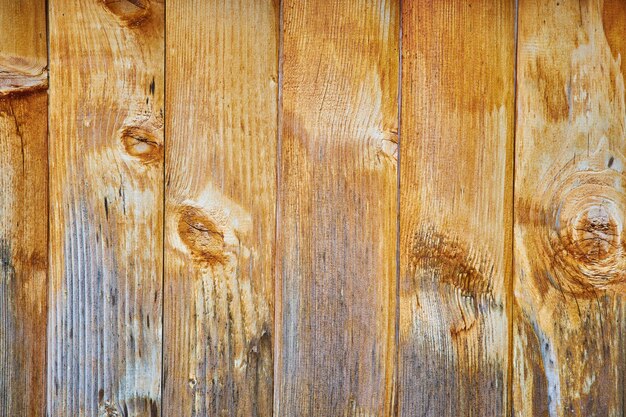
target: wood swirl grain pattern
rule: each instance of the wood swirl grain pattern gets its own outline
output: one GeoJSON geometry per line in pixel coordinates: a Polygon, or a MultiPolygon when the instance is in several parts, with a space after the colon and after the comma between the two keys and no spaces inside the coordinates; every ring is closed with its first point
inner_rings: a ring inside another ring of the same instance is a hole
{"type": "Polygon", "coordinates": [[[626,23],[623,3],[618,1],[584,0],[577,2],[521,1],[519,13],[518,93],[516,156],[515,262],[514,415],[587,416],[623,416],[624,398],[624,308],[626,239],[624,225],[626,209],[624,154],[626,113],[623,70],[624,40],[617,35],[626,23]]]}

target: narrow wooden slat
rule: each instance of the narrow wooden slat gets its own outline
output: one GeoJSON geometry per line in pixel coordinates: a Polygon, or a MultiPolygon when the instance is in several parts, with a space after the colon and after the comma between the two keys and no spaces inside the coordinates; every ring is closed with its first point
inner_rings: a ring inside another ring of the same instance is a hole
{"type": "Polygon", "coordinates": [[[0,416],[43,416],[45,412],[46,373],[45,362],[46,355],[47,255],[48,202],[47,195],[47,95],[46,8],[44,0],[0,0],[0,416]]]}
{"type": "Polygon", "coordinates": [[[563,416],[622,416],[624,412],[624,292],[626,288],[625,185],[626,111],[623,75],[625,48],[626,7],[622,1],[582,0],[578,2],[525,0],[519,4],[518,102],[516,144],[515,260],[514,411],[515,416],[538,415],[563,416]]]}
{"type": "Polygon", "coordinates": [[[189,0],[168,2],[167,18],[166,191],[166,228],[164,330],[164,416],[272,416],[273,376],[273,277],[278,89],[279,2],[274,0],[189,0]]]}
{"type": "Polygon", "coordinates": [[[515,10],[513,1],[439,1],[420,0],[403,3],[400,201],[400,301],[399,334],[399,416],[505,416],[508,410],[509,321],[508,317],[511,259],[512,161],[514,105],[515,10]]]}
{"type": "Polygon", "coordinates": [[[77,1],[49,0],[50,41],[50,268],[48,345],[48,416],[160,416],[162,264],[163,237],[163,160],[164,16],[162,2],[151,0],[83,0],[77,1]]]}
{"type": "Polygon", "coordinates": [[[395,355],[397,172],[397,115],[399,43],[399,2],[395,0],[374,0],[306,2],[284,0],[283,5],[283,82],[281,120],[282,137],[280,155],[276,269],[280,296],[277,300],[277,390],[275,410],[279,416],[370,416],[391,414],[395,355]]]}

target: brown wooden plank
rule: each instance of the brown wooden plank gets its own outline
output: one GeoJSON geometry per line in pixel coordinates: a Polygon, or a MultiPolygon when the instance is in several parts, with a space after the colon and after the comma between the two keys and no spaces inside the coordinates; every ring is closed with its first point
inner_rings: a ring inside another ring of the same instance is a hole
{"type": "Polygon", "coordinates": [[[626,245],[624,224],[626,209],[624,160],[626,111],[623,72],[625,45],[626,10],[622,1],[582,0],[578,2],[525,0],[519,4],[518,102],[516,144],[515,276],[514,393],[514,415],[587,416],[622,416],[624,411],[624,292],[626,288],[626,245]]]}
{"type": "Polygon", "coordinates": [[[156,0],[77,1],[49,0],[50,41],[50,291],[50,315],[48,333],[48,416],[160,416],[163,222],[163,155],[164,23],[163,2],[156,0]]]}
{"type": "Polygon", "coordinates": [[[272,416],[273,378],[273,277],[278,89],[279,2],[272,0],[191,0],[167,2],[167,23],[166,186],[165,321],[164,416],[272,416]]]}
{"type": "Polygon", "coordinates": [[[280,296],[277,300],[277,380],[276,413],[281,416],[391,415],[395,356],[397,174],[397,115],[399,43],[399,2],[395,0],[306,2],[287,0],[283,4],[283,82],[281,120],[282,135],[279,168],[279,198],[276,265],[280,296]]]}
{"type": "Polygon", "coordinates": [[[399,416],[502,416],[508,413],[508,366],[509,338],[508,299],[511,263],[512,157],[514,106],[515,9],[513,1],[439,1],[420,0],[403,3],[400,213],[399,416]]]}
{"type": "Polygon", "coordinates": [[[45,416],[46,373],[47,271],[47,230],[48,226],[47,163],[47,95],[46,6],[44,0],[0,0],[0,416],[45,416]]]}

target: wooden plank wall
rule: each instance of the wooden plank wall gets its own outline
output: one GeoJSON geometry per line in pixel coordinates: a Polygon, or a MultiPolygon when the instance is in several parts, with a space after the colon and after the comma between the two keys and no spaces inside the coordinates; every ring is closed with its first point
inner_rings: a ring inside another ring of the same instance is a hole
{"type": "Polygon", "coordinates": [[[289,0],[0,0],[0,416],[287,416],[618,416],[624,413],[626,250],[624,193],[626,5],[622,0],[321,0],[316,2],[289,0]]]}

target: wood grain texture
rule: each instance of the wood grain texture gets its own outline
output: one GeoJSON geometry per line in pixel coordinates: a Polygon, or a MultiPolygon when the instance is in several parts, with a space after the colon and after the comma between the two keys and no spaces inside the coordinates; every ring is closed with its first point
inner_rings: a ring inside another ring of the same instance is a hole
{"type": "Polygon", "coordinates": [[[167,37],[166,206],[164,392],[164,416],[272,416],[273,378],[273,306],[274,300],[273,269],[275,221],[278,88],[279,2],[272,0],[191,0],[167,3],[167,37]]]}
{"type": "Polygon", "coordinates": [[[45,1],[25,1],[1,0],[0,5],[0,417],[23,416],[45,416],[46,371],[45,364],[46,353],[47,273],[47,238],[48,216],[47,181],[47,69],[45,1]]]}
{"type": "Polygon", "coordinates": [[[162,2],[151,0],[85,0],[77,1],[49,0],[50,39],[50,270],[48,342],[48,416],[160,416],[161,331],[164,172],[163,167],[164,12],[162,2]]]}
{"type": "Polygon", "coordinates": [[[507,395],[509,338],[508,299],[511,263],[512,155],[514,92],[514,38],[515,14],[513,1],[420,1],[403,3],[400,218],[399,416],[502,416],[506,414],[509,400],[507,395]]]}
{"type": "Polygon", "coordinates": [[[622,416],[624,411],[624,292],[626,288],[626,245],[624,224],[626,209],[624,160],[626,112],[622,60],[626,51],[623,28],[626,24],[624,2],[592,0],[551,2],[523,0],[519,8],[518,92],[516,148],[515,260],[514,411],[515,416],[622,416]]]}
{"type": "Polygon", "coordinates": [[[277,389],[275,409],[278,416],[366,416],[391,415],[392,409],[395,355],[397,172],[397,115],[399,44],[399,2],[394,0],[313,2],[289,0],[283,2],[282,96],[276,267],[278,291],[277,308],[277,389]]]}

